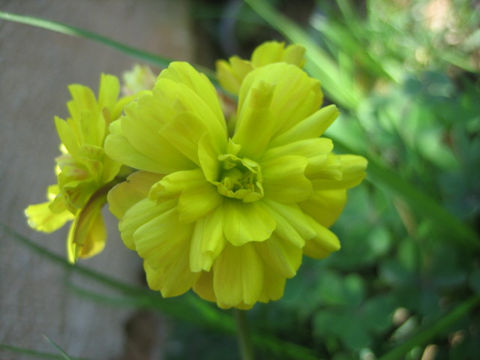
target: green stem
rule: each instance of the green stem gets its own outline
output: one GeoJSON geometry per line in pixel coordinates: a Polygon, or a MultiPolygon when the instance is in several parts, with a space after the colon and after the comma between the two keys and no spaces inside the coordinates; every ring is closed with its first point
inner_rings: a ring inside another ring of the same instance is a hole
{"type": "Polygon", "coordinates": [[[248,324],[246,316],[246,311],[234,309],[234,314],[237,326],[237,336],[239,345],[241,352],[241,360],[254,360],[252,345],[250,339],[248,328],[248,324]]]}
{"type": "MultiPolygon", "coordinates": [[[[31,16],[28,16],[0,11],[0,19],[23,24],[52,31],[70,36],[88,39],[107,46],[139,59],[161,67],[167,67],[172,60],[125,44],[102,35],[87,30],[62,23],[31,16]]],[[[218,87],[218,82],[216,78],[215,72],[203,66],[195,65],[196,68],[202,72],[218,87]]]]}

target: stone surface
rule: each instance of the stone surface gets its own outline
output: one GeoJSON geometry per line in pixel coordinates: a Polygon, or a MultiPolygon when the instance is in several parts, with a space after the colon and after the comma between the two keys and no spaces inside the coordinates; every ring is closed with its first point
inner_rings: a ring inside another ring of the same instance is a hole
{"type": "MultiPolygon", "coordinates": [[[[23,210],[29,204],[44,201],[46,187],[55,182],[53,170],[54,158],[58,153],[58,141],[53,122],[54,114],[63,117],[67,114],[65,104],[68,99],[67,84],[80,83],[96,88],[100,72],[106,72],[118,75],[132,66],[135,60],[117,51],[84,39],[75,38],[28,26],[0,20],[0,221],[63,257],[67,227],[53,234],[36,233],[26,225],[23,210]]],[[[133,310],[98,303],[80,296],[72,290],[72,285],[104,292],[102,287],[72,273],[36,254],[4,232],[0,231],[0,343],[55,353],[55,348],[45,340],[45,335],[72,356],[79,356],[90,359],[120,359],[133,350],[127,348],[125,326],[133,310]]],[[[0,10],[51,19],[91,30],[131,45],[176,59],[190,59],[192,50],[186,1],[170,0],[61,0],[36,0],[10,1],[0,0],[0,10]]],[[[116,231],[114,222],[110,221],[109,237],[106,249],[101,255],[80,263],[131,284],[141,283],[141,265],[136,255],[124,247],[116,231]]],[[[28,359],[32,358],[0,350],[0,359],[28,359]]],[[[143,355],[135,358],[150,358],[143,355]]]]}

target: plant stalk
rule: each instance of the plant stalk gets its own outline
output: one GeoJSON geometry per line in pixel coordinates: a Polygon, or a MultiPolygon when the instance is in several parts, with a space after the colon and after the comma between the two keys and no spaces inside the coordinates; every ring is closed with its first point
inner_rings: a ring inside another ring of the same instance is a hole
{"type": "Polygon", "coordinates": [[[254,360],[252,345],[248,328],[248,324],[246,315],[246,311],[241,310],[237,309],[234,309],[234,315],[237,327],[237,338],[241,353],[241,360],[254,360]]]}

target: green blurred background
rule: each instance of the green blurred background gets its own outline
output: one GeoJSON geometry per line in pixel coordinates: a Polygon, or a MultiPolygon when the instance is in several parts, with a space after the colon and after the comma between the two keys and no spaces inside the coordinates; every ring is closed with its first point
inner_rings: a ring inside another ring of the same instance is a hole
{"type": "MultiPolygon", "coordinates": [[[[248,57],[255,45],[271,38],[304,44],[307,48],[307,70],[322,81],[327,101],[340,105],[342,116],[325,135],[333,137],[339,152],[356,152],[367,156],[370,161],[367,181],[351,191],[345,211],[333,228],[341,240],[342,249],[324,261],[305,260],[297,277],[288,281],[284,298],[273,304],[256,306],[251,313],[253,327],[314,350],[316,357],[327,359],[373,359],[377,358],[434,359],[480,359],[480,309],[478,305],[480,290],[479,234],[480,226],[480,78],[480,2],[467,0],[269,1],[248,1],[214,2],[195,2],[196,24],[203,32],[208,50],[202,59],[210,67],[213,59],[238,54],[248,57]]],[[[214,338],[209,343],[197,333],[198,347],[204,353],[224,342],[214,338]]],[[[212,352],[207,358],[223,359],[225,353],[212,352]]],[[[290,358],[285,356],[264,354],[262,358],[290,358]]]]}

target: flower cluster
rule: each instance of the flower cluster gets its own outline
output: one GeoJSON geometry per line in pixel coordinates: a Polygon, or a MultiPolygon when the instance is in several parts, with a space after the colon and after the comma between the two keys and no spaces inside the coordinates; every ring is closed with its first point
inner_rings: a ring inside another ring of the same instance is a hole
{"type": "Polygon", "coordinates": [[[69,260],[73,262],[78,258],[85,258],[95,255],[104,248],[106,236],[105,227],[101,213],[101,208],[105,204],[108,187],[120,171],[121,164],[106,156],[103,147],[109,124],[120,116],[124,105],[132,99],[128,97],[118,99],[121,85],[115,76],[102,74],[100,79],[98,99],[88,87],[75,84],[68,87],[73,99],[66,103],[70,116],[66,121],[56,116],[55,123],[61,142],[60,149],[61,155],[56,158],[56,166],[57,184],[47,188],[47,202],[29,206],[25,211],[30,226],[38,231],[51,232],[61,227],[69,220],[73,220],[67,240],[67,251],[69,260]]]}
{"type": "MultiPolygon", "coordinates": [[[[340,248],[339,240],[329,229],[340,214],[346,201],[346,190],[358,184],[365,176],[366,160],[358,155],[334,155],[332,140],[321,136],[339,114],[335,105],[322,107],[323,96],[319,81],[310,77],[302,70],[304,49],[296,44],[285,48],[283,43],[269,42],[257,48],[249,61],[234,57],[217,63],[218,79],[223,88],[238,95],[234,124],[229,132],[218,92],[207,78],[186,62],[174,62],[159,75],[152,90],[143,92],[123,107],[123,114],[110,124],[106,138],[97,135],[95,146],[102,150],[103,172],[95,174],[95,187],[81,181],[68,188],[60,175],[55,200],[48,205],[49,211],[54,211],[57,198],[61,198],[71,218],[96,201],[96,196],[105,184],[111,184],[121,164],[137,170],[108,192],[108,201],[111,212],[119,219],[119,229],[125,245],[138,253],[143,260],[149,286],[166,297],[180,295],[191,289],[204,299],[215,302],[222,308],[251,308],[255,303],[279,299],[283,294],[286,279],[295,276],[304,255],[319,259],[340,248]],[[69,189],[83,189],[74,193],[69,189]]],[[[74,163],[72,170],[77,170],[77,151],[63,126],[56,125],[60,135],[73,161],[58,160],[62,173],[66,173],[67,164],[74,163]]],[[[54,229],[66,220],[57,218],[54,229]]]]}

